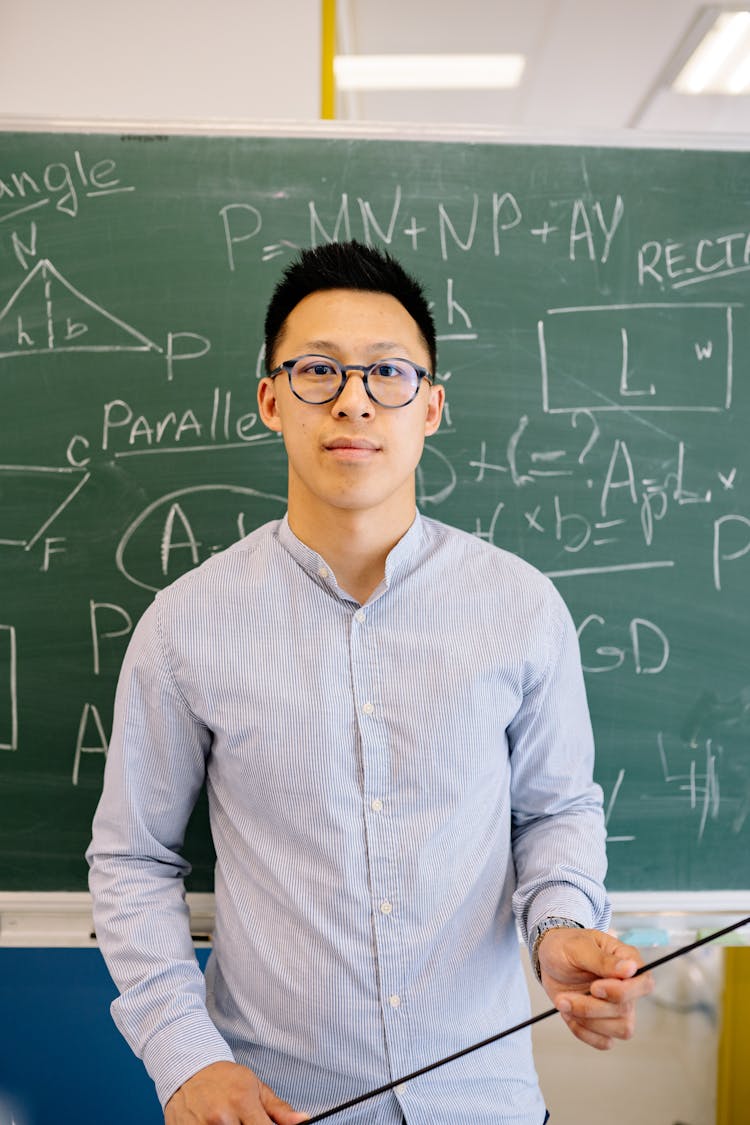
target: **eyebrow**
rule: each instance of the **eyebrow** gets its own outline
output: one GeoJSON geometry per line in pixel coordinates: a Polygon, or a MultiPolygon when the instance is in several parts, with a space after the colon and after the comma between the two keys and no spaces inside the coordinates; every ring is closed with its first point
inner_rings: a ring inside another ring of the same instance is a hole
{"type": "MultiPolygon", "coordinates": [[[[404,344],[394,341],[376,341],[366,345],[365,350],[371,353],[381,353],[385,352],[394,355],[400,350],[402,351],[406,348],[404,344]]],[[[340,350],[342,345],[341,341],[337,342],[326,340],[317,339],[308,341],[306,346],[326,354],[340,350]]]]}

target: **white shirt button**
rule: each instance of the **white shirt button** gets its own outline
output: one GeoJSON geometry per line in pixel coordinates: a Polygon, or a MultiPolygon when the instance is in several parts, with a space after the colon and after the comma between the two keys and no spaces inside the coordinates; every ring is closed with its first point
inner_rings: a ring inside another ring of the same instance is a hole
{"type": "Polygon", "coordinates": [[[389,1005],[395,1009],[399,1007],[401,1002],[400,996],[394,994],[389,997],[389,1005]]]}
{"type": "Polygon", "coordinates": [[[399,1095],[403,1095],[406,1090],[406,1084],[400,1083],[394,1087],[394,1092],[399,1095]]]}
{"type": "Polygon", "coordinates": [[[365,613],[361,609],[354,614],[355,619],[358,623],[362,623],[365,621],[366,617],[365,613]]]}
{"type": "Polygon", "coordinates": [[[371,715],[374,711],[374,703],[367,701],[363,706],[363,712],[367,715],[371,715]]]}
{"type": "Polygon", "coordinates": [[[383,803],[381,799],[376,798],[371,801],[371,808],[373,811],[378,813],[382,811],[383,807],[383,803]]]}
{"type": "Polygon", "coordinates": [[[388,900],[384,900],[380,906],[381,913],[387,915],[391,913],[393,909],[392,903],[388,900]]]}
{"type": "Polygon", "coordinates": [[[323,579],[327,579],[329,576],[329,571],[325,566],[321,566],[318,571],[319,576],[323,579]]]}

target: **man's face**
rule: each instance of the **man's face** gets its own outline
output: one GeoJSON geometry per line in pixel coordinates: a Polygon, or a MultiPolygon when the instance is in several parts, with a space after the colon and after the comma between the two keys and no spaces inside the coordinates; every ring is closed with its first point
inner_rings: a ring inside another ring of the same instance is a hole
{"type": "MultiPolygon", "coordinates": [[[[315,405],[302,402],[292,394],[285,371],[273,379],[263,378],[258,394],[261,417],[269,428],[283,434],[289,462],[289,511],[298,506],[306,510],[338,509],[380,512],[387,518],[403,519],[414,506],[414,473],[421,455],[425,437],[435,433],[440,423],[444,398],[443,389],[421,381],[417,397],[406,406],[391,410],[370,400],[358,372],[351,373],[341,394],[333,402],[315,405]]],[[[343,364],[369,365],[380,359],[400,357],[429,369],[430,358],[415,321],[397,299],[385,294],[347,290],[326,290],[307,295],[289,314],[272,365],[307,354],[328,355],[343,364]]]]}

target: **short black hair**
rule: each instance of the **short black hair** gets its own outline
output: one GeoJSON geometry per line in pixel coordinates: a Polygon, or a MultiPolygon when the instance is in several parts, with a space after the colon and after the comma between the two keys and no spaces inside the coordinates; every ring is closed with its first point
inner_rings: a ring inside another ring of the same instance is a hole
{"type": "Polygon", "coordinates": [[[287,268],[274,290],[267,309],[264,326],[266,371],[270,371],[277,345],[282,335],[287,317],[306,296],[322,290],[347,289],[387,294],[398,300],[415,321],[430,355],[431,373],[435,373],[437,360],[435,325],[422,284],[404,270],[400,263],[389,253],[354,240],[343,242],[334,242],[303,250],[287,268]]]}

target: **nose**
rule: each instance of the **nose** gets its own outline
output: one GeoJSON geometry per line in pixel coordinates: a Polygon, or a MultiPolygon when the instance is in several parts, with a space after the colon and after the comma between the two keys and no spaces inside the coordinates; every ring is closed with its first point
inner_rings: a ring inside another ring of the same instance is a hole
{"type": "Polygon", "coordinates": [[[363,380],[362,373],[348,370],[346,382],[340,394],[332,403],[332,412],[335,417],[358,417],[362,418],[369,417],[373,414],[373,404],[366,391],[363,380]]]}

